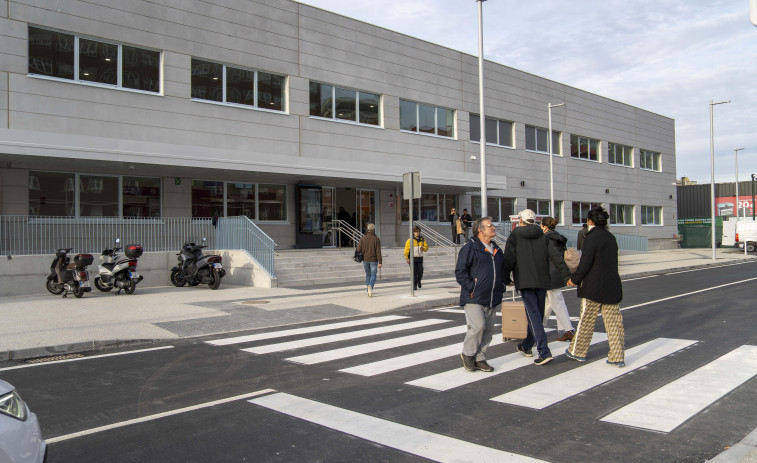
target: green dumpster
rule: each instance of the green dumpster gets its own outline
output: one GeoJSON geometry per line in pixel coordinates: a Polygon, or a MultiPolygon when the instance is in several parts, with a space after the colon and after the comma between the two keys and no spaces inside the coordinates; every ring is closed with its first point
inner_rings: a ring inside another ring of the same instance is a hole
{"type": "MultiPolygon", "coordinates": [[[[711,232],[712,234],[711,217],[698,217],[696,218],[684,218],[678,219],[678,231],[681,238],[681,248],[706,248],[711,247],[712,243],[711,232]]],[[[716,217],[716,246],[720,246],[722,239],[723,221],[722,217],[716,217]]]]}

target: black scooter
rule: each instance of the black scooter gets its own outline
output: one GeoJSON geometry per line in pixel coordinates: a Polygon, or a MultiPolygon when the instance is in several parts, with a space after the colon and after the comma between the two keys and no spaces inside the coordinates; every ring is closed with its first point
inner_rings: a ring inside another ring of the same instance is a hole
{"type": "Polygon", "coordinates": [[[92,264],[95,258],[90,254],[77,254],[74,258],[74,263],[70,263],[70,259],[68,255],[72,248],[58,249],[55,254],[55,258],[50,267],[50,273],[47,277],[46,287],[49,292],[56,295],[63,294],[64,299],[71,291],[77,298],[81,298],[85,292],[90,292],[91,288],[89,280],[89,275],[86,267],[92,264]]]}
{"type": "Polygon", "coordinates": [[[204,245],[197,245],[191,242],[184,244],[180,253],[177,254],[179,264],[175,266],[171,269],[170,278],[172,284],[177,287],[181,287],[187,284],[191,286],[196,286],[200,284],[206,284],[213,290],[217,289],[220,285],[221,279],[226,273],[222,265],[222,258],[218,255],[213,255],[203,256],[201,249],[208,247],[204,245]]]}

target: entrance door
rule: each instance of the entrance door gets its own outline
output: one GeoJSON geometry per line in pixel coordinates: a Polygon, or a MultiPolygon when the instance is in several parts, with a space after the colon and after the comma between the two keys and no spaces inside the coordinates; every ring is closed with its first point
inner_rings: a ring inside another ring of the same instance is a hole
{"type": "Polygon", "coordinates": [[[376,234],[380,235],[376,205],[377,191],[373,190],[358,189],[356,198],[357,202],[357,212],[356,216],[357,220],[356,228],[365,234],[366,226],[369,223],[374,223],[376,227],[376,234]]]}
{"type": "Polygon", "coordinates": [[[323,187],[322,192],[323,220],[323,247],[336,247],[336,240],[332,229],[333,225],[332,221],[336,219],[336,206],[335,187],[323,187]]]}

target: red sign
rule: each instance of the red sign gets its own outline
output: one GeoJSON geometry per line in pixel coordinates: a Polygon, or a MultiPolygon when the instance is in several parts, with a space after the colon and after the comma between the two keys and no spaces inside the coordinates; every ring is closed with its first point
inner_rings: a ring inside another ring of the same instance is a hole
{"type": "MultiPolygon", "coordinates": [[[[716,207],[718,216],[736,216],[736,196],[730,197],[720,197],[716,198],[716,207]]],[[[738,214],[743,217],[744,215],[744,209],[746,206],[746,215],[751,217],[753,208],[752,200],[751,196],[743,196],[739,195],[738,210],[738,214]]]]}

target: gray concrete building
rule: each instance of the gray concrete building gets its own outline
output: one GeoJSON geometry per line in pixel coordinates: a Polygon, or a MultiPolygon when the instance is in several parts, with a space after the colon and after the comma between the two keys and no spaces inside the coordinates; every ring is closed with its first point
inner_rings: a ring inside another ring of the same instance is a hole
{"type": "MultiPolygon", "coordinates": [[[[401,199],[403,172],[420,171],[423,196],[414,208],[422,221],[448,231],[447,215],[452,206],[480,214],[478,70],[477,57],[289,0],[207,0],[129,2],[110,0],[40,2],[31,0],[0,0],[0,214],[5,216],[154,218],[248,216],[282,247],[331,245],[326,225],[342,206],[360,228],[374,221],[384,243],[405,243],[408,202],[401,199]]],[[[673,119],[495,63],[485,62],[488,211],[499,222],[527,207],[548,214],[550,196],[547,103],[566,103],[552,112],[554,149],[554,191],[561,224],[578,229],[591,204],[603,204],[611,213],[614,232],[648,237],[650,249],[672,247],[676,226],[675,128],[673,119]]]]}

